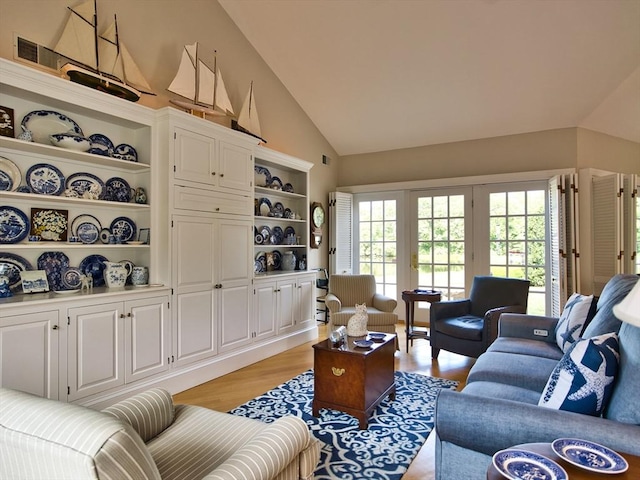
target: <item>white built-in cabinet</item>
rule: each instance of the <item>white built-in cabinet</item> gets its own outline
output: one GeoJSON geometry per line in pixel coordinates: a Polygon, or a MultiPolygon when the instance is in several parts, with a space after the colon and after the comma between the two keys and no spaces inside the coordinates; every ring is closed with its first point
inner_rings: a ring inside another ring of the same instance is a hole
{"type": "Polygon", "coordinates": [[[300,238],[296,245],[286,246],[302,259],[307,254],[309,163],[257,146],[257,139],[207,120],[197,118],[172,108],[153,110],[0,58],[0,105],[13,109],[16,127],[28,111],[49,110],[61,113],[79,122],[86,136],[100,132],[118,143],[134,145],[140,161],[134,162],[0,136],[0,155],[17,164],[23,178],[31,165],[42,162],[56,166],[65,176],[84,171],[105,181],[113,176],[125,179],[132,187],[143,187],[149,196],[146,205],[0,190],[0,203],[29,212],[31,207],[67,210],[70,220],[81,214],[92,214],[105,227],[116,217],[127,216],[140,228],[151,228],[150,242],[144,245],[23,241],[0,245],[0,254],[18,255],[35,267],[39,256],[48,251],[62,251],[74,267],[89,255],[101,255],[112,261],[126,260],[149,267],[151,285],[144,288],[129,286],[113,289],[100,286],[88,291],[62,295],[51,292],[0,297],[0,385],[63,401],[101,407],[136,392],[160,385],[175,393],[317,337],[313,312],[315,275],[304,267],[295,271],[256,272],[255,228],[258,221],[271,225],[293,226],[300,238]],[[256,218],[256,199],[264,197],[278,199],[299,214],[295,219],[256,218]],[[254,157],[285,181],[295,185],[295,193],[255,186],[254,157]]]}

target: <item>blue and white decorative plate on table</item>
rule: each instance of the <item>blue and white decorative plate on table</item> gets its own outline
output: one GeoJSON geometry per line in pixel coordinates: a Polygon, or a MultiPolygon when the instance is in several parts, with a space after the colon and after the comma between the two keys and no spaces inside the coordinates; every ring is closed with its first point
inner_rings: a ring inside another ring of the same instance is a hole
{"type": "Polygon", "coordinates": [[[40,255],[37,260],[37,266],[39,270],[45,270],[49,285],[52,290],[60,290],[64,289],[62,281],[62,273],[69,265],[69,258],[63,252],[57,251],[53,251],[49,252],[45,252],[40,255]]]}
{"type": "Polygon", "coordinates": [[[55,111],[45,110],[38,110],[31,112],[24,116],[21,123],[23,130],[27,130],[31,131],[34,142],[43,144],[50,145],[50,135],[61,133],[72,133],[78,135],[83,136],[83,131],[75,121],[63,114],[55,111]]]}
{"type": "Polygon", "coordinates": [[[625,472],[629,466],[627,461],[620,455],[616,452],[604,446],[589,441],[572,438],[561,438],[552,442],[551,446],[553,451],[559,456],[570,463],[578,467],[595,472],[609,474],[615,474],[625,472]]]}
{"type": "Polygon", "coordinates": [[[498,471],[507,478],[511,480],[538,479],[536,480],[568,480],[568,476],[565,470],[558,464],[552,460],[539,454],[525,450],[515,449],[508,449],[497,452],[493,457],[493,464],[498,471]]]}
{"type": "Polygon", "coordinates": [[[20,272],[34,270],[30,262],[21,256],[7,252],[0,252],[0,275],[6,275],[9,279],[9,285],[11,289],[15,289],[20,286],[21,279],[20,272]]]}
{"type": "Polygon", "coordinates": [[[93,154],[105,156],[112,156],[115,148],[113,142],[109,138],[102,134],[97,133],[91,135],[88,137],[91,143],[90,148],[88,152],[93,154]]]}
{"type": "Polygon", "coordinates": [[[92,276],[93,280],[93,286],[96,287],[104,286],[105,282],[103,273],[106,266],[104,262],[108,261],[106,257],[98,254],[86,256],[79,265],[79,269],[83,274],[92,276]]]}
{"type": "Polygon", "coordinates": [[[115,235],[119,243],[127,242],[132,240],[136,240],[136,225],[134,221],[127,217],[121,216],[123,217],[118,217],[111,222],[110,228],[111,234],[115,235]]]}
{"type": "Polygon", "coordinates": [[[92,191],[96,195],[98,199],[104,199],[106,192],[106,188],[104,183],[100,178],[93,174],[85,172],[80,172],[70,175],[67,179],[66,184],[66,188],[75,191],[78,196],[82,198],[85,192],[92,191]]]}
{"type": "Polygon", "coordinates": [[[115,147],[113,152],[112,157],[119,159],[124,160],[135,162],[138,162],[138,157],[137,152],[133,146],[126,144],[120,144],[115,147]]]}
{"type": "Polygon", "coordinates": [[[11,206],[0,206],[0,243],[7,244],[17,243],[23,240],[28,236],[30,229],[30,222],[28,217],[20,210],[11,206]]]}
{"type": "Polygon", "coordinates": [[[31,166],[28,170],[26,176],[26,182],[33,193],[58,196],[64,191],[65,185],[65,177],[59,169],[53,165],[42,163],[31,166]]]}

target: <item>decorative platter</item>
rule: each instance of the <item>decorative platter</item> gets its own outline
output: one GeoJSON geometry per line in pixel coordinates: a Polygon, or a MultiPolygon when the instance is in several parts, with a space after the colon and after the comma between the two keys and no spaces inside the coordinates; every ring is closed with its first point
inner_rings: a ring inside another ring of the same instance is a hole
{"type": "Polygon", "coordinates": [[[64,270],[63,270],[61,278],[63,287],[68,290],[72,290],[79,289],[81,285],[81,277],[82,273],[79,268],[73,267],[68,267],[64,270]]]}
{"type": "Polygon", "coordinates": [[[110,230],[111,234],[115,235],[117,239],[118,243],[128,242],[128,241],[136,239],[136,231],[137,233],[136,225],[134,221],[127,217],[122,216],[117,218],[113,220],[110,226],[110,230]]]}
{"type": "Polygon", "coordinates": [[[266,217],[270,215],[272,209],[272,205],[269,199],[267,198],[260,198],[258,202],[258,212],[260,216],[262,216],[266,217]]]}
{"type": "Polygon", "coordinates": [[[285,208],[284,213],[284,218],[289,219],[293,218],[293,213],[290,208],[285,208]]]}
{"type": "Polygon", "coordinates": [[[104,183],[100,178],[93,174],[85,172],[80,172],[70,175],[67,179],[66,184],[66,188],[74,191],[79,197],[83,197],[84,193],[93,191],[94,195],[99,199],[103,199],[106,192],[106,188],[104,183]]]}
{"type": "Polygon", "coordinates": [[[79,269],[83,274],[92,276],[93,280],[93,286],[96,287],[104,286],[105,283],[103,273],[106,266],[104,262],[108,261],[106,257],[98,254],[94,254],[86,257],[80,262],[79,269]]]}
{"type": "Polygon", "coordinates": [[[96,242],[99,238],[100,230],[96,225],[90,222],[81,222],[78,226],[76,230],[76,235],[80,240],[84,244],[92,244],[96,242]]]}
{"type": "Polygon", "coordinates": [[[120,144],[115,147],[113,152],[112,157],[123,160],[135,162],[138,162],[138,157],[137,152],[133,146],[126,144],[120,144]]]}
{"type": "Polygon", "coordinates": [[[283,187],[283,183],[280,178],[276,176],[271,176],[271,181],[269,185],[270,188],[278,190],[282,190],[283,187]]]}
{"type": "Polygon", "coordinates": [[[256,254],[254,265],[254,271],[257,273],[261,273],[266,272],[266,253],[262,251],[261,251],[256,254]]]}
{"type": "Polygon", "coordinates": [[[54,165],[43,163],[32,165],[28,170],[26,176],[26,182],[33,193],[58,196],[64,191],[65,183],[65,178],[61,171],[54,165]]]}
{"type": "Polygon", "coordinates": [[[20,185],[22,178],[21,172],[15,163],[4,157],[0,156],[0,191],[16,191],[20,185]]]}
{"type": "Polygon", "coordinates": [[[59,133],[50,135],[50,140],[51,144],[57,147],[78,151],[86,152],[90,149],[91,141],[83,136],[72,133],[59,133]]]}
{"type": "MultiPolygon", "coordinates": [[[[79,236],[79,226],[82,224],[88,223],[95,227],[99,232],[103,229],[100,222],[95,216],[88,214],[81,214],[76,216],[71,223],[71,231],[73,236],[79,236]]],[[[84,227],[85,231],[90,227],[84,227]]]]}
{"type": "Polygon", "coordinates": [[[6,275],[9,279],[9,285],[11,289],[15,289],[19,287],[21,281],[20,272],[32,270],[33,268],[30,262],[21,256],[12,253],[4,252],[0,252],[0,275],[6,275]]]}
{"type": "Polygon", "coordinates": [[[271,228],[265,225],[260,227],[259,232],[262,235],[263,239],[262,243],[265,244],[269,244],[270,242],[271,237],[272,233],[271,228]]]}
{"type": "Polygon", "coordinates": [[[369,348],[373,345],[373,341],[369,340],[355,340],[354,343],[355,346],[359,348],[369,348]]]}
{"type": "Polygon", "coordinates": [[[65,133],[72,133],[83,136],[82,130],[76,122],[62,113],[48,110],[37,110],[29,113],[23,117],[21,124],[24,130],[29,130],[32,134],[34,142],[50,145],[51,143],[49,138],[52,134],[65,133]]]}
{"type": "Polygon", "coordinates": [[[0,243],[9,244],[20,242],[28,236],[30,229],[30,222],[28,217],[20,210],[14,207],[8,206],[0,206],[0,243]]]}
{"type": "Polygon", "coordinates": [[[615,474],[625,472],[629,466],[626,460],[616,452],[602,445],[585,440],[570,438],[562,438],[554,440],[551,445],[553,451],[559,456],[570,463],[578,467],[595,472],[609,474],[615,474]]]}
{"type": "Polygon", "coordinates": [[[281,269],[282,261],[282,256],[281,252],[277,250],[273,250],[272,254],[273,262],[273,269],[275,270],[279,270],[281,269]]]}
{"type": "Polygon", "coordinates": [[[275,226],[272,231],[272,234],[270,238],[271,242],[271,244],[275,245],[279,245],[283,243],[284,237],[284,233],[281,227],[279,226],[275,226]]]}
{"type": "Polygon", "coordinates": [[[255,185],[259,187],[268,187],[271,182],[271,175],[268,169],[257,164],[254,168],[254,177],[255,185]]]}
{"type": "Polygon", "coordinates": [[[280,202],[276,202],[273,206],[271,210],[271,216],[275,217],[276,218],[283,218],[285,209],[282,203],[280,202]]]}
{"type": "Polygon", "coordinates": [[[539,454],[524,450],[516,449],[507,449],[497,452],[493,457],[493,465],[502,475],[511,480],[519,480],[531,478],[543,480],[568,480],[568,476],[565,470],[555,462],[539,454]]]}
{"type": "Polygon", "coordinates": [[[112,156],[114,152],[115,148],[113,142],[109,138],[102,134],[97,133],[89,136],[90,146],[89,153],[105,156],[112,156]]]}
{"type": "Polygon", "coordinates": [[[287,238],[292,236],[295,237],[295,229],[292,227],[291,226],[287,226],[284,231],[284,237],[287,238]]]}
{"type": "Polygon", "coordinates": [[[291,183],[285,183],[282,188],[283,191],[289,193],[294,193],[294,188],[291,183]]]}
{"type": "Polygon", "coordinates": [[[40,255],[37,260],[37,266],[39,270],[44,270],[46,273],[47,279],[52,290],[60,290],[64,288],[62,284],[62,273],[69,265],[69,258],[63,252],[57,251],[51,251],[49,252],[45,252],[40,255]]]}
{"type": "Polygon", "coordinates": [[[105,199],[112,201],[128,203],[131,199],[131,187],[125,179],[118,177],[112,177],[105,182],[106,190],[106,194],[105,199]]]}

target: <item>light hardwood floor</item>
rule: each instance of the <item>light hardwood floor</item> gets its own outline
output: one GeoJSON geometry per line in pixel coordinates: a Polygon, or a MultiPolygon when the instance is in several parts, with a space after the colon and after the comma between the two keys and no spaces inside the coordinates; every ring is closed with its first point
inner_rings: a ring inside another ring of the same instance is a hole
{"type": "MultiPolygon", "coordinates": [[[[313,367],[313,350],[311,346],[319,340],[327,338],[327,327],[319,323],[318,332],[318,339],[205,383],[175,395],[175,403],[194,404],[221,411],[228,411],[245,402],[262,394],[280,384],[313,367]]],[[[459,390],[463,387],[469,370],[474,363],[474,359],[442,351],[437,361],[432,361],[429,343],[424,340],[415,340],[408,353],[405,352],[405,343],[404,324],[398,324],[397,331],[400,348],[395,355],[395,370],[418,373],[459,381],[459,390]]],[[[412,463],[402,480],[427,480],[433,478],[434,441],[431,436],[412,463]]]]}

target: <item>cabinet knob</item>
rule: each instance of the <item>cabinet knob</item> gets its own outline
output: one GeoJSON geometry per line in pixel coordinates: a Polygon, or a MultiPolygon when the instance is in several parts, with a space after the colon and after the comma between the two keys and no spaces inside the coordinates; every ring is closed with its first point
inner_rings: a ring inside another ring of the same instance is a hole
{"type": "Polygon", "coordinates": [[[224,176],[223,172],[221,175],[220,173],[220,177],[224,177],[224,176]]]}
{"type": "Polygon", "coordinates": [[[54,330],[58,330],[59,328],[59,326],[57,325],[53,325],[52,328],[54,330]]]}
{"type": "Polygon", "coordinates": [[[216,174],[215,170],[214,172],[211,172],[212,177],[213,176],[217,175],[216,174]]]}

